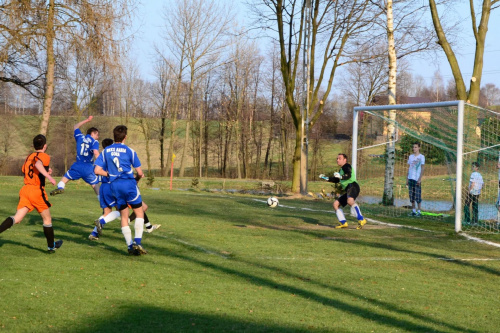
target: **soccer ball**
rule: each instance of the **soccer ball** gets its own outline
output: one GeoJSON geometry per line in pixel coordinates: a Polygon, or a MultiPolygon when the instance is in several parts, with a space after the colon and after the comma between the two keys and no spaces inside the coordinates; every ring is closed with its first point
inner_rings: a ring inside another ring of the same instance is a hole
{"type": "Polygon", "coordinates": [[[279,202],[277,198],[275,197],[269,197],[267,200],[267,205],[272,208],[276,207],[277,205],[278,207],[279,202]]]}

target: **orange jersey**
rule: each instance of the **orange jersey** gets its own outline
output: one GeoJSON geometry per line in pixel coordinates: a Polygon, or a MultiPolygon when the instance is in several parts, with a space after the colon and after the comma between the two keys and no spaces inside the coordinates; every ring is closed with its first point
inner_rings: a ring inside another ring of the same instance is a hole
{"type": "Polygon", "coordinates": [[[45,176],[43,176],[35,166],[36,162],[40,160],[47,171],[49,170],[50,157],[48,154],[41,152],[34,152],[28,156],[25,162],[22,167],[22,171],[24,174],[24,181],[25,185],[33,185],[39,187],[45,187],[45,176]]]}

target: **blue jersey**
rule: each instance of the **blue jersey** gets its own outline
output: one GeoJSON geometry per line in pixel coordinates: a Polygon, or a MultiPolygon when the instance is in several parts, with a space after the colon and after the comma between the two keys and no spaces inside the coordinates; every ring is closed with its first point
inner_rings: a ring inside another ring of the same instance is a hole
{"type": "Polygon", "coordinates": [[[74,132],[74,136],[76,143],[76,151],[77,149],[76,157],[76,161],[86,163],[92,163],[94,155],[93,150],[99,150],[99,142],[93,138],[88,134],[84,136],[78,127],[74,132]]]}
{"type": "MultiPolygon", "coordinates": [[[[102,167],[104,171],[108,171],[107,168],[108,167],[104,165],[103,159],[103,155],[101,152],[97,158],[95,162],[95,165],[98,165],[102,167]]],[[[110,183],[109,177],[105,176],[100,176],[100,181],[103,183],[110,183]]]]}
{"type": "Polygon", "coordinates": [[[109,179],[111,183],[117,179],[134,179],[133,168],[137,168],[141,166],[141,164],[136,152],[134,150],[122,143],[114,143],[103,150],[101,154],[102,159],[97,159],[95,164],[101,167],[109,172],[109,179]]]}

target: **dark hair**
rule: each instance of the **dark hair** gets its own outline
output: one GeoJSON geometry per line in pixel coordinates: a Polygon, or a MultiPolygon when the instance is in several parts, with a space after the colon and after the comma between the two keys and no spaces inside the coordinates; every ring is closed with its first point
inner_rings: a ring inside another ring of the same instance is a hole
{"type": "Polygon", "coordinates": [[[113,133],[114,137],[114,141],[117,143],[119,143],[123,142],[123,141],[127,135],[127,127],[124,125],[119,125],[114,128],[113,133]]]}
{"type": "Polygon", "coordinates": [[[110,138],[104,138],[106,139],[102,140],[102,145],[103,149],[113,144],[114,143],[112,139],[110,138]]]}
{"type": "Polygon", "coordinates": [[[97,128],[96,127],[92,127],[88,129],[86,134],[91,134],[95,132],[99,132],[97,128]]]}
{"type": "Polygon", "coordinates": [[[343,153],[339,153],[338,155],[341,156],[339,155],[343,156],[347,161],[347,155],[343,153]]]}
{"type": "Polygon", "coordinates": [[[420,149],[421,145],[420,142],[415,142],[411,145],[417,145],[420,149]]]}
{"type": "Polygon", "coordinates": [[[43,148],[46,143],[46,138],[44,135],[40,134],[36,136],[35,136],[33,140],[33,146],[35,150],[39,150],[43,149],[43,148]]]}
{"type": "Polygon", "coordinates": [[[474,167],[480,168],[478,167],[480,167],[480,163],[478,162],[472,162],[471,166],[472,165],[474,167]]]}

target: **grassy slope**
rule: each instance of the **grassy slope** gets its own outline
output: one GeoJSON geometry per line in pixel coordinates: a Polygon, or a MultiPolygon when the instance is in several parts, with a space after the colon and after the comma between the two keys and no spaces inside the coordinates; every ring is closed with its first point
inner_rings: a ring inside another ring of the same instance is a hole
{"type": "MultiPolygon", "coordinates": [[[[89,187],[80,183],[70,183],[65,194],[51,198],[56,237],[64,239],[64,246],[53,255],[45,254],[45,242],[39,217],[33,212],[19,225],[0,235],[1,273],[0,293],[3,306],[0,312],[0,329],[7,331],[103,332],[144,331],[249,331],[422,332],[495,332],[498,328],[498,277],[500,273],[500,253],[497,248],[468,241],[454,234],[451,225],[421,220],[416,225],[430,232],[368,224],[364,230],[337,230],[330,227],[336,222],[329,202],[279,199],[281,206],[275,209],[267,208],[262,197],[200,192],[142,189],[144,199],[150,207],[149,216],[154,223],[162,223],[162,229],[144,236],[144,245],[150,254],[140,257],[128,257],[117,221],[109,225],[100,241],[92,243],[86,239],[99,212],[96,200],[89,187]]],[[[16,206],[20,178],[0,177],[0,216],[8,216],[16,206]]],[[[415,220],[385,220],[415,226],[415,220]]]]}
{"type": "MultiPolygon", "coordinates": [[[[10,123],[12,130],[8,132],[10,149],[9,154],[12,158],[22,161],[31,150],[32,138],[37,133],[39,126],[39,117],[31,116],[20,116],[16,117],[3,117],[2,121],[10,123]]],[[[75,118],[69,117],[53,116],[49,125],[48,142],[48,153],[56,160],[60,162],[64,159],[65,149],[67,154],[69,166],[74,159],[73,125],[79,121],[75,118]],[[66,139],[67,145],[63,144],[66,139]]],[[[112,138],[112,130],[115,125],[126,124],[129,128],[129,134],[126,143],[138,152],[144,169],[147,170],[146,151],[146,144],[142,132],[136,119],[130,117],[128,122],[119,117],[102,117],[96,116],[92,122],[81,127],[83,133],[89,126],[97,126],[100,131],[100,141],[107,137],[112,138]]],[[[318,173],[333,172],[332,168],[336,168],[336,155],[347,150],[348,145],[347,141],[341,144],[323,140],[321,144],[321,157],[318,162],[318,173]]],[[[158,119],[152,119],[152,134],[154,138],[150,141],[151,161],[151,169],[156,171],[160,170],[160,146],[158,138],[158,119]]],[[[174,162],[174,166],[177,175],[180,165],[185,133],[183,121],[179,121],[176,133],[177,142],[174,151],[177,157],[174,162]]],[[[279,142],[275,139],[270,158],[274,166],[272,178],[277,179],[279,155],[279,142]]],[[[214,138],[212,138],[211,154],[209,158],[210,175],[214,177],[220,176],[217,172],[218,163],[215,154],[214,138]]],[[[194,175],[191,147],[185,160],[186,176],[194,175]]],[[[235,157],[234,147],[231,148],[229,168],[235,174],[235,157]]],[[[54,169],[56,176],[62,176],[65,171],[63,165],[57,165],[54,169]]],[[[251,167],[254,168],[255,158],[254,145],[250,143],[251,167]]],[[[215,134],[218,123],[212,122],[210,131],[215,134]]],[[[167,155],[170,137],[166,137],[165,150],[165,157],[167,155]]],[[[267,144],[266,130],[262,141],[267,144]]],[[[262,151],[261,164],[263,164],[265,151],[262,151]]],[[[166,168],[169,172],[170,165],[167,161],[166,168]]],[[[2,137],[0,143],[6,139],[2,137]]],[[[310,158],[312,164],[312,152],[310,158]]],[[[290,176],[292,172],[290,168],[290,176]]]]}

